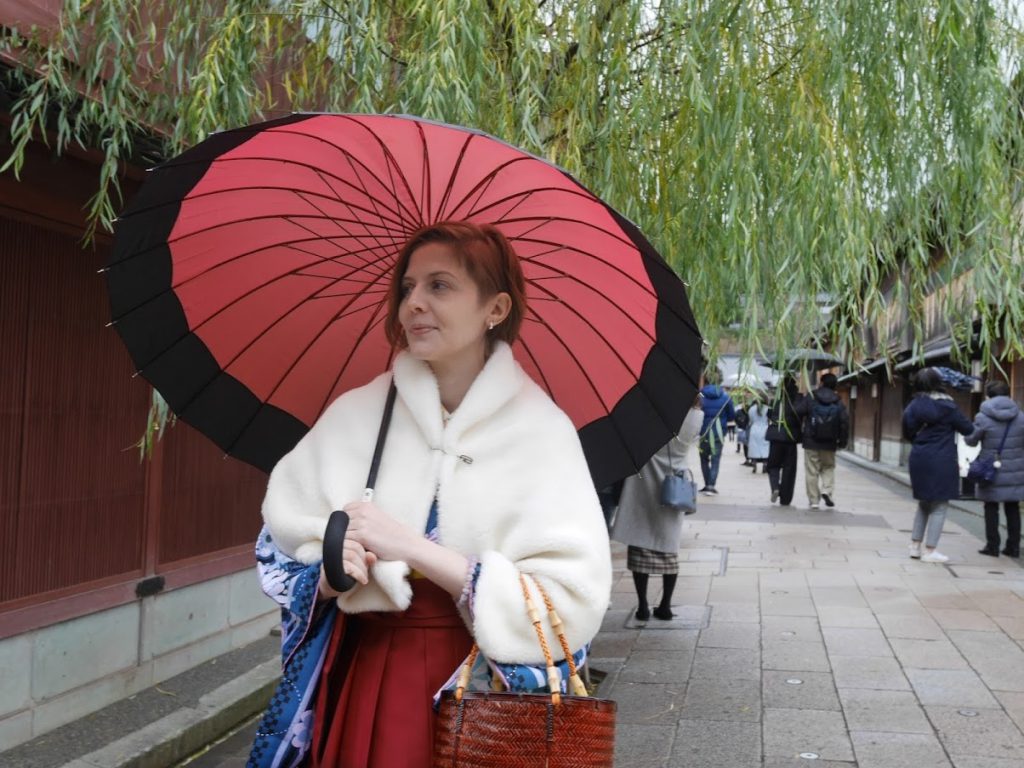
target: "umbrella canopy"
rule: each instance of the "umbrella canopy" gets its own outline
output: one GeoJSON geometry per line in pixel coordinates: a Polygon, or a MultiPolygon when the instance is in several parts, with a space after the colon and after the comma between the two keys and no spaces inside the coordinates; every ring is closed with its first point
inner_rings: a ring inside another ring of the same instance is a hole
{"type": "Polygon", "coordinates": [[[942,381],[954,389],[960,391],[969,392],[982,382],[980,378],[946,366],[935,366],[934,369],[939,375],[942,381]]]}
{"type": "Polygon", "coordinates": [[[722,386],[727,389],[736,388],[743,388],[763,390],[767,388],[768,384],[760,379],[757,375],[751,372],[739,372],[728,375],[723,379],[722,386]]]}
{"type": "Polygon", "coordinates": [[[775,355],[771,354],[757,359],[758,363],[768,366],[777,370],[809,370],[816,371],[834,367],[845,367],[845,363],[840,359],[829,353],[813,349],[794,349],[782,354],[775,355]]]}
{"type": "Polygon", "coordinates": [[[514,351],[519,362],[571,418],[578,429],[594,480],[600,486],[637,471],[678,429],[694,396],[699,375],[701,340],[680,280],[633,224],[606,205],[561,169],[483,133],[403,116],[305,114],[220,133],[154,170],[117,224],[113,254],[107,272],[112,318],[140,373],[154,385],[178,416],[211,438],[228,453],[268,471],[298,441],[332,400],[387,370],[393,354],[382,329],[391,267],[403,243],[421,226],[451,219],[493,224],[505,234],[522,260],[530,309],[514,351]]]}

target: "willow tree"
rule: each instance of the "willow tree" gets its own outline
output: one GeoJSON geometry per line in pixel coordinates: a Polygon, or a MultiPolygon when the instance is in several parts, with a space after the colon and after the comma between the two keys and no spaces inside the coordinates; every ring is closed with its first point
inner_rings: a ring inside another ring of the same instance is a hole
{"type": "Polygon", "coordinates": [[[1011,82],[1021,51],[1021,37],[1007,7],[988,0],[786,0],[473,0],[338,0],[177,0],[158,10],[137,0],[67,0],[59,31],[42,36],[23,29],[4,42],[27,66],[12,75],[21,95],[13,107],[14,170],[29,139],[47,134],[60,150],[73,141],[100,147],[106,156],[101,186],[88,212],[96,226],[108,227],[118,207],[117,170],[145,136],[156,136],[166,157],[219,129],[248,123],[284,110],[399,112],[480,128],[559,164],[637,223],[688,283],[696,315],[712,346],[726,328],[738,328],[745,350],[803,344],[812,336],[851,356],[862,353],[863,327],[883,317],[886,302],[907,302],[919,334],[921,300],[937,276],[962,276],[963,291],[948,293],[946,310],[966,327],[974,317],[986,345],[1002,336],[1017,354],[1024,352],[1024,303],[1016,205],[1022,116],[1011,82]],[[285,95],[263,86],[269,75],[281,78],[285,95]]]}

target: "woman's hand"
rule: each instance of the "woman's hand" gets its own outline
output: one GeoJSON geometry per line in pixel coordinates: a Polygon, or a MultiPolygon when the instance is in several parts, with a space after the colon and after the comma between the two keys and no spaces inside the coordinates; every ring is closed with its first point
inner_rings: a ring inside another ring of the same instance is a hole
{"type": "Polygon", "coordinates": [[[346,536],[346,543],[351,540],[359,543],[369,555],[373,555],[382,560],[401,560],[456,598],[461,594],[467,575],[468,560],[462,555],[430,541],[424,535],[401,523],[385,513],[372,503],[359,501],[347,505],[343,508],[350,518],[346,536]]]}
{"type": "MultiPolygon", "coordinates": [[[[353,578],[359,583],[364,585],[368,583],[370,569],[377,560],[377,556],[373,552],[369,552],[358,542],[346,535],[343,546],[343,568],[346,574],[353,578]]],[[[321,565],[319,584],[320,595],[325,598],[333,598],[342,594],[331,588],[321,565]]]]}
{"type": "Polygon", "coordinates": [[[423,536],[422,532],[417,534],[408,527],[392,518],[371,502],[358,501],[348,504],[343,508],[350,518],[345,542],[353,540],[361,545],[368,552],[383,560],[408,560],[410,552],[423,536]]]}

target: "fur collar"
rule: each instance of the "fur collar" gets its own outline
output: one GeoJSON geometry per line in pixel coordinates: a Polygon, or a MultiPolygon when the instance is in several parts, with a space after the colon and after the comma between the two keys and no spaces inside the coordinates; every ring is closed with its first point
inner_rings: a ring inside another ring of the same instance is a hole
{"type": "MultiPolygon", "coordinates": [[[[610,594],[611,570],[607,535],[600,508],[574,426],[514,360],[510,347],[499,342],[462,402],[445,426],[437,383],[428,365],[403,352],[392,367],[398,396],[382,458],[374,501],[385,511],[416,530],[423,530],[432,501],[437,499],[441,543],[481,562],[471,630],[484,653],[496,661],[537,661],[537,639],[526,616],[517,572],[533,573],[547,587],[565,623],[574,649],[591,639],[598,630],[610,594]]],[[[341,395],[271,474],[263,507],[264,520],[282,551],[307,564],[320,560],[324,530],[330,513],[361,497],[391,376],[385,373],[369,384],[341,395]]],[[[411,600],[407,563],[382,560],[373,567],[371,582],[339,597],[338,605],[345,612],[404,610],[411,600]]]]}

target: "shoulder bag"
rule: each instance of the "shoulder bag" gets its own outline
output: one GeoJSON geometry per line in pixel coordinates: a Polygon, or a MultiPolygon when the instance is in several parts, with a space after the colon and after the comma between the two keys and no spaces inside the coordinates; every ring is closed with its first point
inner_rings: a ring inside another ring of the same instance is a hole
{"type": "Polygon", "coordinates": [[[561,622],[546,592],[537,581],[533,580],[547,608],[549,621],[560,642],[570,670],[569,689],[573,695],[561,695],[559,678],[541,623],[541,617],[532,600],[525,576],[520,573],[520,582],[528,614],[535,630],[547,667],[549,694],[533,694],[498,691],[467,691],[471,670],[479,651],[475,644],[460,674],[456,689],[442,693],[435,731],[433,768],[613,768],[616,705],[614,701],[589,697],[576,669],[561,622]]]}
{"type": "Polygon", "coordinates": [[[696,484],[691,471],[687,468],[679,470],[671,470],[671,440],[668,445],[670,470],[663,480],[660,491],[660,501],[661,505],[676,511],[682,511],[687,515],[695,513],[697,509],[696,497],[697,491],[696,484]]]}
{"type": "Polygon", "coordinates": [[[993,455],[980,456],[972,461],[969,466],[966,478],[980,484],[989,484],[993,482],[1001,465],[1000,458],[1012,421],[1007,423],[998,448],[993,455]]]}

